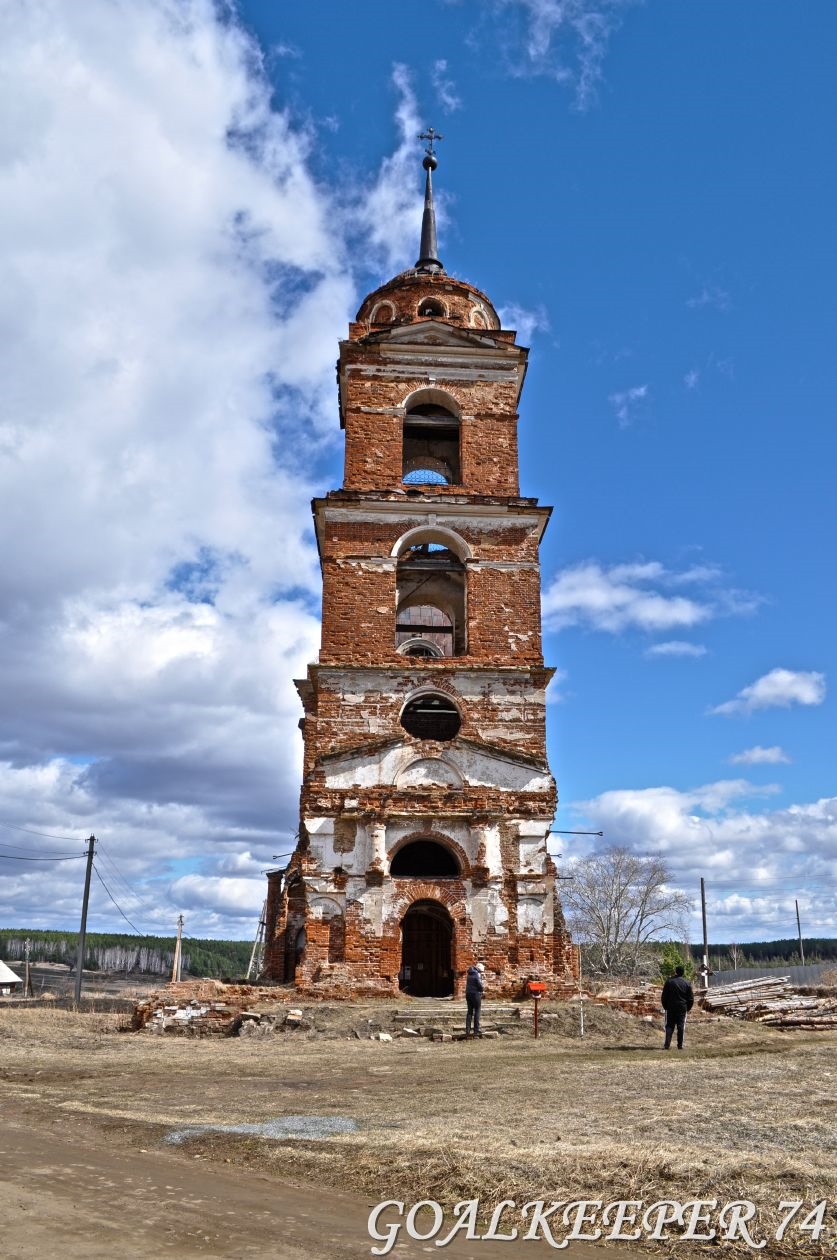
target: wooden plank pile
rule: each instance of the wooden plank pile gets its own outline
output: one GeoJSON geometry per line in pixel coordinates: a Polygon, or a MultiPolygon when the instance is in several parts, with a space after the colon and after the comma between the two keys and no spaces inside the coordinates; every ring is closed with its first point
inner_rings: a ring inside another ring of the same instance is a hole
{"type": "Polygon", "coordinates": [[[822,1030],[837,1029],[837,998],[802,996],[792,990],[789,976],[759,977],[761,978],[710,988],[703,1000],[704,1009],[785,1029],[822,1030]]]}

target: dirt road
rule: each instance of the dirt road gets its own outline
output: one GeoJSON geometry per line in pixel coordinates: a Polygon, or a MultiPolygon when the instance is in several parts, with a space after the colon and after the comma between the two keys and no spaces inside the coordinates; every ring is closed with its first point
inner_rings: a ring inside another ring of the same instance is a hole
{"type": "MultiPolygon", "coordinates": [[[[40,1131],[6,1102],[0,1126],[0,1254],[4,1260],[154,1260],[158,1258],[240,1260],[356,1260],[371,1256],[366,1220],[372,1204],[313,1188],[304,1191],[239,1168],[228,1172],[195,1159],[153,1150],[137,1151],[97,1141],[86,1126],[75,1133],[63,1116],[60,1129],[40,1131]]],[[[403,1237],[391,1254],[399,1260],[415,1260],[436,1253],[458,1260],[514,1260],[523,1244],[454,1241],[443,1249],[403,1237]]],[[[575,1243],[562,1253],[569,1260],[632,1260],[630,1251],[575,1243]]],[[[522,1254],[528,1260],[556,1254],[545,1243],[527,1242],[522,1254]]]]}

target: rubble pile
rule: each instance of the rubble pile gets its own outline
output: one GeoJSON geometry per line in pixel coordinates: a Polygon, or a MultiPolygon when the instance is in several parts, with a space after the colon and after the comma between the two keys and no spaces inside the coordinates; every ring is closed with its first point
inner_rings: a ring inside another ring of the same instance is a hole
{"type": "Polygon", "coordinates": [[[595,1004],[612,1006],[639,1017],[659,1016],[661,1012],[661,985],[647,985],[636,989],[615,988],[601,991],[594,994],[583,994],[584,1000],[589,1000],[595,1004]]]}
{"type": "Polygon", "coordinates": [[[252,1006],[270,1003],[275,1006],[277,1001],[277,992],[274,987],[224,983],[208,979],[171,984],[136,1003],[133,1010],[131,1025],[133,1030],[191,1036],[229,1036],[238,1034],[244,1012],[251,1012],[252,1006]]]}
{"type": "MultiPolygon", "coordinates": [[[[159,1034],[165,1033],[189,1036],[232,1036],[237,1030],[238,1011],[223,1002],[205,1003],[193,999],[183,1005],[173,1004],[163,1004],[148,1011],[140,1026],[149,1032],[159,1034]]],[[[135,1028],[137,1016],[135,1007],[134,1022],[135,1028]]]]}

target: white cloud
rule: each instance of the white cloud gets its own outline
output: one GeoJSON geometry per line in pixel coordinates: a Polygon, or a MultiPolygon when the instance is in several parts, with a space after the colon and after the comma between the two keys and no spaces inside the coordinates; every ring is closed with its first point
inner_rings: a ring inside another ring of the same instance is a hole
{"type": "Polygon", "coordinates": [[[448,74],[448,62],[444,59],[439,59],[434,62],[431,75],[432,83],[439,101],[446,112],[453,112],[461,108],[462,102],[458,95],[453,81],[448,74]]]}
{"type": "Polygon", "coordinates": [[[186,875],[174,881],[171,891],[178,903],[186,910],[192,909],[221,911],[233,918],[249,921],[258,916],[264,898],[265,882],[263,877],[252,878],[226,877],[205,877],[197,875],[186,875]]]}
{"type": "Polygon", "coordinates": [[[636,404],[646,398],[648,394],[648,384],[641,385],[612,393],[607,398],[613,408],[620,427],[627,427],[632,421],[636,404]]]}
{"type": "MultiPolygon", "coordinates": [[[[793,898],[800,895],[806,908],[806,933],[832,935],[837,929],[837,913],[832,890],[837,867],[837,797],[765,810],[741,807],[744,800],[777,791],[770,787],[757,789],[744,780],[721,780],[685,792],[667,786],[609,791],[574,806],[585,825],[605,832],[602,844],[624,845],[636,852],[662,854],[672,870],[675,884],[694,896],[696,909],[701,875],[706,878],[711,939],[760,939],[793,935],[793,898]]],[[[580,855],[593,845],[577,840],[572,851],[580,855]]],[[[691,925],[696,938],[701,924],[696,914],[691,925]]]]}
{"type": "MultiPolygon", "coordinates": [[[[402,265],[417,242],[420,211],[417,119],[406,71],[397,72],[400,146],[372,183],[372,220],[310,175],[311,135],[272,101],[259,50],[231,16],[208,0],[146,0],[141,4],[33,2],[0,7],[0,108],[7,123],[0,141],[0,371],[4,383],[0,417],[0,821],[80,839],[94,830],[116,870],[149,896],[138,903],[123,887],[125,908],[144,930],[171,927],[180,898],[189,895],[191,933],[241,934],[240,913],[258,911],[262,876],[227,865],[243,849],[264,866],[295,830],[300,755],[299,704],[291,682],[317,654],[319,575],[309,509],[317,457],[329,435],[337,436],[333,355],[358,299],[347,242],[362,237],[386,264],[402,265]]],[[[76,866],[0,862],[0,920],[76,922],[79,878],[76,866]]],[[[92,929],[118,921],[100,887],[94,891],[92,929]]],[[[7,830],[29,850],[50,842],[7,830]]]]}
{"type": "Polygon", "coordinates": [[[731,357],[718,357],[713,353],[709,355],[707,362],[713,368],[720,374],[732,381],[735,377],[735,360],[731,357]]]}
{"type": "Polygon", "coordinates": [[[696,389],[700,380],[700,371],[694,368],[687,371],[683,379],[685,387],[689,391],[696,389]]]}
{"type": "MultiPolygon", "coordinates": [[[[364,190],[356,211],[358,225],[365,232],[380,266],[390,274],[412,264],[419,244],[422,210],[418,179],[422,169],[416,155],[420,152],[416,138],[424,129],[420,116],[409,70],[404,64],[398,64],[393,69],[392,80],[397,96],[395,117],[398,133],[398,144],[394,152],[384,159],[372,186],[364,190]]],[[[435,196],[437,219],[441,220],[445,199],[435,196]]]]}
{"type": "Polygon", "coordinates": [[[540,306],[533,310],[512,302],[497,308],[502,327],[506,329],[513,329],[517,331],[519,343],[525,345],[530,344],[535,331],[549,332],[550,326],[548,313],[544,307],[540,306]]]}
{"type": "Polygon", "coordinates": [[[547,586],[543,593],[542,606],[545,624],[553,630],[576,624],[617,634],[631,627],[651,631],[690,628],[719,615],[751,611],[757,601],[720,586],[721,571],[710,565],[695,566],[679,572],[670,570],[657,561],[643,562],[605,567],[597,561],[589,560],[563,569],[547,586]],[[685,585],[699,588],[689,597],[675,591],[685,585]]]}
{"type": "Polygon", "coordinates": [[[686,305],[691,309],[700,309],[708,307],[725,313],[730,307],[730,295],[726,289],[714,283],[708,283],[702,285],[698,293],[687,300],[686,305]]]}
{"type": "Polygon", "coordinates": [[[794,671],[776,667],[739,692],[735,698],[711,708],[709,713],[728,716],[748,714],[757,710],[775,707],[789,707],[796,704],[807,706],[819,705],[824,701],[826,693],[825,675],[815,671],[794,671]]]}
{"type": "Polygon", "coordinates": [[[706,655],[707,650],[704,645],[682,640],[671,640],[654,644],[647,649],[646,654],[651,657],[675,657],[698,658],[706,655]]]}
{"type": "MultiPolygon", "coordinates": [[[[500,11],[500,18],[507,27],[509,11],[518,17],[522,26],[522,55],[512,54],[511,71],[518,75],[545,75],[573,90],[575,107],[584,112],[595,102],[610,37],[619,26],[622,12],[632,0],[495,0],[495,8],[500,11]]],[[[516,39],[505,30],[506,38],[516,48],[516,39]]]]}
{"type": "Polygon", "coordinates": [[[757,745],[729,757],[730,764],[748,765],[771,764],[789,764],[791,759],[779,745],[767,747],[757,745]]]}
{"type": "Polygon", "coordinates": [[[546,704],[550,705],[562,703],[565,697],[564,693],[562,689],[568,675],[564,670],[556,669],[556,670],[547,687],[545,696],[546,704]]]}

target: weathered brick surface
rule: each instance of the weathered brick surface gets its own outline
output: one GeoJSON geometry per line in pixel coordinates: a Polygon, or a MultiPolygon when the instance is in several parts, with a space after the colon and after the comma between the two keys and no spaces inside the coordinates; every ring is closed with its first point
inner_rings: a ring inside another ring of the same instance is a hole
{"type": "MultiPolygon", "coordinates": [[[[380,510],[381,499],[353,496],[330,498],[316,502],[321,522],[319,532],[323,579],[323,632],[321,662],[349,664],[368,661],[397,663],[395,627],[397,606],[398,558],[390,553],[415,529],[428,528],[425,517],[380,510]],[[342,513],[336,520],[332,514],[336,507],[342,513]]],[[[436,514],[437,523],[459,537],[472,554],[464,560],[465,586],[466,657],[504,664],[512,662],[542,663],[540,625],[540,573],[537,548],[547,515],[522,501],[519,506],[506,501],[504,516],[491,515],[474,525],[466,517],[449,519],[436,514]]]]}
{"type": "Polygon", "coordinates": [[[396,737],[416,745],[423,743],[401,729],[398,719],[406,701],[418,688],[429,685],[458,702],[462,712],[461,738],[484,742],[535,758],[545,759],[544,694],[552,670],[542,669],[496,670],[474,667],[466,672],[457,657],[426,661],[421,668],[415,668],[415,659],[394,654],[393,664],[378,668],[356,669],[343,674],[339,667],[311,666],[309,672],[315,698],[305,723],[306,749],[313,759],[312,766],[324,756],[352,748],[362,743],[396,737]]]}
{"type": "Polygon", "coordinates": [[[496,311],[487,295],[469,283],[443,274],[424,274],[408,271],[393,278],[365,298],[350,329],[350,338],[356,339],[365,337],[371,330],[391,324],[399,324],[423,321],[419,313],[420,304],[427,298],[438,300],[444,307],[446,321],[464,327],[473,326],[473,315],[477,310],[486,317],[483,326],[495,332],[501,327],[496,311]],[[385,302],[391,309],[390,314],[379,309],[385,302]],[[376,308],[379,313],[375,321],[376,308]]]}
{"type": "MultiPolygon", "coordinates": [[[[456,485],[435,487],[432,493],[437,496],[454,496],[463,490],[477,494],[518,496],[517,380],[490,389],[482,383],[463,385],[440,370],[432,389],[441,400],[450,400],[450,409],[460,420],[462,477],[456,485]]],[[[347,403],[344,413],[346,440],[344,486],[349,491],[365,491],[388,487],[402,487],[401,431],[410,400],[428,384],[421,376],[399,378],[394,384],[376,376],[368,379],[352,374],[347,391],[347,403]]],[[[388,365],[373,351],[368,351],[363,366],[384,372],[388,365]]],[[[356,361],[361,349],[354,346],[344,359],[356,361]]]]}
{"type": "Polygon", "coordinates": [[[462,281],[407,272],[368,295],[340,348],[338,371],[341,422],[346,430],[345,485],[313,503],[323,575],[323,627],[320,659],[297,684],[305,711],[300,840],[287,872],[272,872],[268,883],[266,974],[315,997],[371,996],[398,992],[402,969],[402,922],[416,902],[433,903],[440,921],[448,924],[454,992],[461,993],[468,966],[480,959],[486,966],[492,995],[519,996],[528,976],[547,978],[554,994],[578,987],[578,957],[561,915],[555,866],[546,850],[546,837],[558,798],[546,761],[545,690],[553,671],[544,666],[541,652],[539,544],[551,510],[518,493],[517,409],[527,357],[483,293],[462,281]],[[411,408],[427,404],[447,411],[459,440],[457,484],[412,486],[402,482],[402,433],[411,408]],[[395,650],[398,600],[421,590],[426,570],[427,603],[446,598],[457,619],[456,655],[416,658],[395,650]],[[425,689],[452,699],[462,724],[454,739],[416,739],[399,725],[405,704],[425,689]],[[389,863],[418,838],[437,842],[454,860],[456,876],[392,876],[389,863]],[[409,548],[416,543],[445,547],[448,561],[422,553],[417,570],[409,548]],[[441,304],[442,315],[423,315],[427,299],[441,304]]]}

